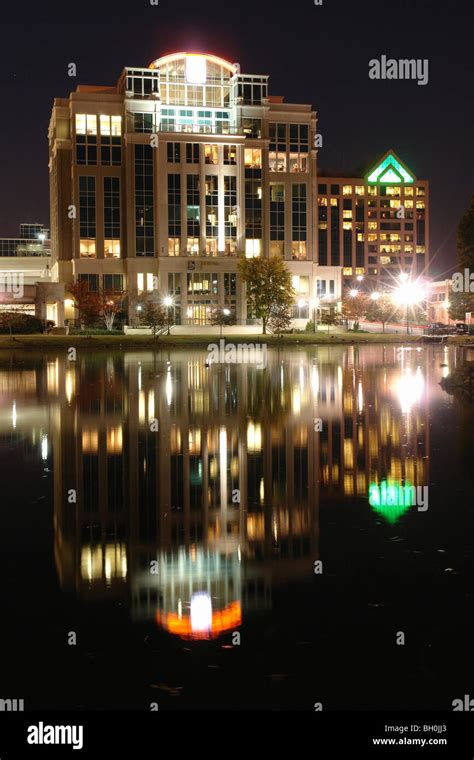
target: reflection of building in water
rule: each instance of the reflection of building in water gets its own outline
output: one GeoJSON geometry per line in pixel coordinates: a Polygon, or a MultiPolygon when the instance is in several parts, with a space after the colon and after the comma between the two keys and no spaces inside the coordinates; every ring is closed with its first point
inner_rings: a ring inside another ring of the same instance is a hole
{"type": "Polygon", "coordinates": [[[205,356],[201,351],[184,359],[173,353],[168,362],[145,353],[115,357],[105,365],[87,363],[88,377],[84,376],[86,363],[68,366],[62,379],[68,399],[62,410],[61,431],[55,445],[57,563],[63,585],[89,597],[130,593],[134,619],[153,619],[160,608],[162,621],[190,619],[193,597],[206,592],[211,600],[214,629],[224,629],[229,620],[235,625],[239,613],[270,606],[272,584],[303,575],[310,579],[317,552],[316,488],[307,486],[315,481],[313,417],[302,388],[303,407],[292,416],[292,389],[288,380],[294,368],[275,362],[266,373],[251,366],[205,366],[205,356]],[[67,501],[70,488],[77,492],[76,503],[67,501]],[[157,561],[157,573],[150,570],[157,561]]]}
{"type": "Polygon", "coordinates": [[[391,347],[364,348],[363,355],[356,346],[341,353],[341,361],[337,368],[337,375],[334,379],[342,396],[342,406],[337,417],[330,419],[320,435],[320,498],[367,497],[371,483],[379,483],[384,480],[394,484],[408,481],[414,486],[428,484],[429,414],[426,373],[423,355],[415,350],[391,347]]]}
{"type": "MultiPolygon", "coordinates": [[[[29,380],[26,372],[14,382],[16,388],[29,383],[37,399],[51,401],[44,425],[54,457],[55,555],[61,586],[87,600],[122,599],[130,604],[135,620],[158,620],[166,629],[186,635],[198,631],[218,632],[254,611],[270,608],[274,589],[298,579],[311,581],[314,561],[319,557],[319,504],[329,503],[334,509],[345,500],[363,499],[367,506],[370,482],[409,480],[412,485],[427,485],[428,423],[427,365],[423,353],[381,347],[319,348],[306,352],[269,352],[268,369],[261,371],[252,366],[214,365],[206,369],[204,352],[150,352],[89,356],[70,362],[63,358],[38,364],[29,380]],[[320,417],[323,422],[322,433],[314,422],[320,417]]],[[[11,403],[6,376],[0,372],[0,387],[11,403]]],[[[23,419],[23,399],[17,390],[18,419],[23,419]]]]}

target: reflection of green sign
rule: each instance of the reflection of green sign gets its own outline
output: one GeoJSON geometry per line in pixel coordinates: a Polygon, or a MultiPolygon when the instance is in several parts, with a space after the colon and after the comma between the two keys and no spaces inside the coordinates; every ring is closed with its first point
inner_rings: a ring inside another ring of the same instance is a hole
{"type": "Polygon", "coordinates": [[[376,512],[380,513],[389,523],[395,523],[409,508],[415,504],[415,489],[408,481],[404,484],[398,483],[387,483],[387,481],[383,481],[379,484],[375,483],[371,484],[369,490],[369,503],[376,512]]]}

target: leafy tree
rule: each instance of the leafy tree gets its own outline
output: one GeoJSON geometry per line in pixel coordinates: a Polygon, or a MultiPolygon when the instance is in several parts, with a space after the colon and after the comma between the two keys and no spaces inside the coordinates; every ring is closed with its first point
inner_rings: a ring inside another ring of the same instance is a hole
{"type": "Polygon", "coordinates": [[[326,326],[327,326],[328,330],[328,335],[331,326],[337,326],[340,322],[340,315],[336,312],[332,310],[323,310],[321,317],[321,323],[326,326]]]}
{"type": "Polygon", "coordinates": [[[211,325],[216,325],[220,326],[220,334],[222,338],[222,330],[224,326],[233,325],[236,321],[235,313],[228,307],[224,306],[225,307],[215,307],[211,310],[211,314],[210,319],[211,325]]]}
{"type": "Polygon", "coordinates": [[[452,292],[450,295],[450,305],[448,310],[448,314],[451,320],[464,322],[466,317],[466,313],[474,311],[474,295],[470,293],[458,292],[452,292]]]}
{"type": "Polygon", "coordinates": [[[82,329],[100,314],[100,303],[98,298],[98,294],[90,290],[88,282],[79,279],[77,282],[70,283],[66,289],[71,296],[74,303],[74,306],[78,313],[79,322],[82,329]]]}
{"type": "Polygon", "coordinates": [[[365,315],[367,320],[371,322],[378,322],[382,323],[382,331],[385,332],[385,327],[388,322],[394,321],[397,316],[399,316],[400,311],[399,307],[395,304],[389,294],[384,293],[377,299],[368,299],[367,311],[365,315]]]}
{"type": "Polygon", "coordinates": [[[368,306],[368,300],[366,294],[359,292],[355,295],[351,295],[351,291],[349,290],[343,294],[342,309],[341,311],[343,319],[347,321],[347,323],[352,322],[354,329],[357,329],[361,318],[365,316],[368,306]]]}
{"type": "Polygon", "coordinates": [[[116,315],[121,312],[124,293],[101,291],[97,296],[97,309],[99,314],[103,319],[107,330],[111,331],[112,330],[116,315]]]}
{"type": "Polygon", "coordinates": [[[458,226],[457,233],[457,254],[459,263],[461,267],[465,267],[474,270],[474,195],[472,195],[469,207],[461,219],[458,226]]]}
{"type": "Polygon", "coordinates": [[[280,259],[275,257],[268,259],[255,257],[250,259],[244,259],[239,263],[238,270],[247,287],[247,297],[255,317],[262,320],[262,333],[265,334],[272,314],[278,313],[278,319],[281,320],[285,310],[290,316],[296,294],[293,288],[291,274],[285,263],[280,259]]]}
{"type": "Polygon", "coordinates": [[[279,304],[272,309],[268,322],[269,328],[275,333],[279,335],[290,327],[292,318],[291,310],[288,308],[287,304],[279,304]]]}
{"type": "Polygon", "coordinates": [[[162,332],[165,328],[169,326],[169,320],[170,318],[167,312],[171,310],[165,308],[161,303],[149,296],[142,305],[142,311],[140,314],[140,323],[151,328],[152,334],[155,337],[157,333],[162,332]]]}

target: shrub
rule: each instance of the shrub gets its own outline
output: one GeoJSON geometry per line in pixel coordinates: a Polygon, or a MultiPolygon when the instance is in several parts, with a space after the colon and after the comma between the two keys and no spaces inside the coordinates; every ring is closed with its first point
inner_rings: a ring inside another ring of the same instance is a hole
{"type": "Polygon", "coordinates": [[[42,333],[44,330],[44,321],[30,314],[19,312],[0,312],[0,334],[23,334],[42,333]]]}

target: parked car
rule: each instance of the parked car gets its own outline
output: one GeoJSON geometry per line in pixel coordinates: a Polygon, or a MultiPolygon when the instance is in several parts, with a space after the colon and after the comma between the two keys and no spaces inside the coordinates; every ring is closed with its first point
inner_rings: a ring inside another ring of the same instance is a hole
{"type": "Polygon", "coordinates": [[[455,324],[455,328],[456,332],[455,334],[460,335],[465,335],[469,334],[469,327],[468,325],[464,323],[459,322],[455,324]]]}

